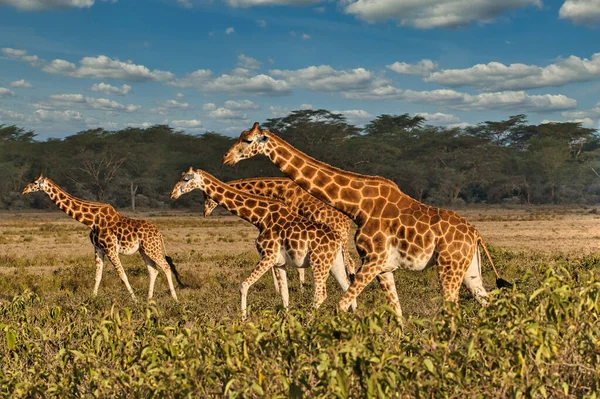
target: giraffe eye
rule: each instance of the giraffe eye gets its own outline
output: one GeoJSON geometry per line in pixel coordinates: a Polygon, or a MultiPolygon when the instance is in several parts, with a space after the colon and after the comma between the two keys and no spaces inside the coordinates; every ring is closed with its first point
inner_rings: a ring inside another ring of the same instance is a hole
{"type": "Polygon", "coordinates": [[[249,144],[253,143],[252,142],[252,140],[246,139],[242,139],[242,142],[249,144]]]}
{"type": "Polygon", "coordinates": [[[191,180],[193,177],[193,175],[192,174],[188,174],[184,176],[183,181],[187,181],[186,182],[191,180]]]}

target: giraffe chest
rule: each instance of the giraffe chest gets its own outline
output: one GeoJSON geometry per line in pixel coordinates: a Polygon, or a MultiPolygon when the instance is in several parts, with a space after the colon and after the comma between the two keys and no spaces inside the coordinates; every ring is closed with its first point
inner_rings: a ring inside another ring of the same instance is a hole
{"type": "Polygon", "coordinates": [[[302,246],[296,246],[298,245],[291,246],[287,243],[284,242],[280,249],[278,262],[281,264],[285,264],[292,265],[298,267],[308,267],[308,263],[307,248],[302,246]]]}
{"type": "Polygon", "coordinates": [[[136,242],[119,242],[119,253],[121,253],[127,255],[131,255],[135,253],[139,250],[139,242],[135,241],[136,242]]]}

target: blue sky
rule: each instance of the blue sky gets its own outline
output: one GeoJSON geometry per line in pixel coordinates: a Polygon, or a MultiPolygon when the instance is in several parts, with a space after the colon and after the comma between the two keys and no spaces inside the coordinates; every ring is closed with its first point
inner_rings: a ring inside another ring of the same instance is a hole
{"type": "Polygon", "coordinates": [[[381,113],[423,115],[431,125],[463,126],[525,112],[532,123],[547,121],[578,121],[589,127],[600,128],[600,0],[322,0],[0,0],[0,124],[14,124],[35,130],[39,138],[64,137],[84,129],[102,127],[110,130],[164,123],[193,134],[210,130],[234,136],[254,122],[285,115],[296,108],[323,108],[345,114],[351,123],[362,125],[381,113]]]}

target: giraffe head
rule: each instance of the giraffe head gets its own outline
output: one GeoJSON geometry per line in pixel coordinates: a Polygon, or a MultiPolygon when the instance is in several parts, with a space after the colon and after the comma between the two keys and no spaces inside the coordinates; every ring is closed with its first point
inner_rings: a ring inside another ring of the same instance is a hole
{"type": "Polygon", "coordinates": [[[205,195],[204,202],[204,217],[209,217],[217,206],[218,206],[218,203],[213,200],[209,197],[205,195]]]}
{"type": "Polygon", "coordinates": [[[182,173],[182,176],[180,180],[174,187],[170,196],[171,199],[177,199],[183,194],[187,193],[195,189],[204,190],[204,181],[201,170],[194,170],[192,166],[190,166],[189,170],[182,173]]]}
{"type": "Polygon", "coordinates": [[[23,189],[22,194],[27,194],[32,192],[41,191],[46,191],[49,187],[48,183],[48,179],[41,174],[39,176],[30,183],[23,189]]]}
{"type": "Polygon", "coordinates": [[[255,122],[252,128],[241,133],[240,137],[225,154],[222,159],[222,163],[231,166],[235,165],[239,160],[250,158],[258,154],[265,154],[270,132],[265,129],[260,129],[258,122],[255,122]]]}

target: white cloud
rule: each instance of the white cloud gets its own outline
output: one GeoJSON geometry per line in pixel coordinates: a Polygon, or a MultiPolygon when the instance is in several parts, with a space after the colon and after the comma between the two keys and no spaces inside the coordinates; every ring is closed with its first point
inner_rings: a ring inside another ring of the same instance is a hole
{"type": "Polygon", "coordinates": [[[0,109],[0,124],[2,124],[3,120],[12,121],[27,121],[28,117],[26,115],[22,114],[9,110],[0,109]]]}
{"type": "Polygon", "coordinates": [[[590,59],[584,59],[574,56],[559,60],[544,67],[522,64],[511,64],[507,66],[498,62],[491,62],[487,64],[479,64],[466,69],[451,69],[434,72],[423,80],[453,87],[464,86],[474,86],[485,91],[510,90],[518,90],[551,86],[561,86],[569,83],[587,81],[600,78],[600,53],[594,53],[590,59]]]}
{"type": "Polygon", "coordinates": [[[274,5],[283,6],[307,6],[311,5],[316,4],[323,0],[224,0],[230,7],[241,7],[264,6],[276,6],[274,5]]]}
{"type": "Polygon", "coordinates": [[[246,114],[241,112],[221,107],[214,110],[210,111],[208,115],[210,118],[223,120],[227,121],[242,120],[247,120],[248,118],[246,114]]]}
{"type": "Polygon", "coordinates": [[[473,124],[466,122],[458,122],[460,123],[455,123],[447,125],[448,128],[455,128],[464,129],[468,127],[473,126],[473,124]]]}
{"type": "Polygon", "coordinates": [[[355,109],[353,110],[345,110],[339,111],[337,110],[331,111],[332,113],[341,114],[346,117],[347,121],[352,124],[362,125],[366,122],[371,120],[375,118],[375,116],[364,110],[355,109]]]}
{"type": "Polygon", "coordinates": [[[25,79],[19,79],[21,80],[14,81],[10,83],[10,86],[16,88],[32,88],[33,86],[30,82],[23,80],[25,79]]]}
{"type": "Polygon", "coordinates": [[[61,106],[76,107],[114,111],[127,112],[134,112],[140,109],[141,106],[132,104],[124,105],[112,100],[101,98],[85,97],[80,94],[61,94],[59,95],[54,95],[50,96],[53,104],[61,106]]]}
{"type": "Polygon", "coordinates": [[[184,8],[190,9],[193,8],[193,4],[188,0],[177,0],[178,4],[184,8]]]}
{"type": "Polygon", "coordinates": [[[241,54],[237,56],[238,62],[238,66],[242,68],[251,69],[256,69],[260,68],[261,63],[257,60],[251,57],[247,56],[243,54],[241,54]]]}
{"type": "Polygon", "coordinates": [[[275,118],[280,117],[284,117],[291,113],[292,111],[300,109],[301,110],[313,109],[312,105],[310,104],[301,104],[300,106],[295,108],[276,106],[270,106],[268,109],[271,116],[275,118]]]}
{"type": "Polygon", "coordinates": [[[261,107],[257,104],[249,100],[243,100],[237,101],[229,100],[224,103],[225,107],[234,110],[251,110],[249,109],[255,110],[260,108],[261,107]]]}
{"type": "Polygon", "coordinates": [[[569,121],[577,122],[581,122],[585,126],[600,129],[600,101],[595,106],[595,107],[588,110],[582,111],[573,111],[563,112],[562,116],[569,119],[569,121]]]}
{"type": "Polygon", "coordinates": [[[311,36],[307,34],[302,34],[302,39],[305,40],[311,39],[311,36]]]}
{"type": "Polygon", "coordinates": [[[432,113],[421,112],[416,114],[417,115],[425,118],[427,122],[432,122],[442,124],[456,123],[460,122],[460,118],[454,115],[437,112],[432,114],[432,113]]]}
{"type": "Polygon", "coordinates": [[[106,56],[102,55],[95,57],[85,57],[80,60],[80,65],[78,68],[74,63],[59,59],[54,60],[43,68],[45,72],[64,75],[76,78],[99,79],[117,79],[126,81],[139,82],[157,81],[161,82],[173,80],[175,76],[170,72],[158,70],[151,70],[144,66],[135,64],[131,61],[123,62],[116,59],[112,59],[106,56]]]}
{"type": "Polygon", "coordinates": [[[90,90],[96,92],[103,92],[107,94],[113,94],[121,96],[124,96],[131,92],[131,86],[125,84],[120,87],[115,86],[101,82],[101,83],[97,84],[93,84],[90,90]]]}
{"type": "Polygon", "coordinates": [[[155,125],[154,123],[146,122],[138,123],[140,122],[130,122],[128,123],[124,123],[123,126],[133,128],[141,128],[145,129],[155,125]]]}
{"type": "Polygon", "coordinates": [[[96,118],[90,117],[84,120],[85,125],[90,129],[102,128],[108,130],[117,130],[118,128],[118,124],[117,122],[107,121],[101,121],[96,118]]]}
{"type": "Polygon", "coordinates": [[[211,111],[217,109],[217,108],[216,104],[212,103],[205,103],[203,106],[203,110],[207,111],[211,111]]]}
{"type": "Polygon", "coordinates": [[[40,109],[33,113],[33,117],[35,121],[42,122],[78,122],[83,120],[83,116],[79,112],[71,110],[59,111],[52,111],[40,109]]]}
{"type": "Polygon", "coordinates": [[[264,20],[261,19],[256,21],[258,25],[258,26],[263,28],[267,26],[267,22],[264,20]]]}
{"type": "Polygon", "coordinates": [[[2,53],[6,56],[12,59],[19,61],[28,62],[31,66],[36,67],[40,67],[41,61],[38,56],[32,55],[27,55],[27,51],[18,49],[8,48],[2,48],[2,53]]]}
{"type": "Polygon", "coordinates": [[[16,94],[12,91],[6,88],[2,87],[0,87],[0,98],[3,97],[14,97],[15,95],[16,94]]]}
{"type": "MultiPolygon", "coordinates": [[[[23,11],[34,11],[46,9],[69,8],[69,7],[80,8],[87,8],[91,7],[95,4],[95,0],[0,0],[0,5],[9,5],[23,11]]],[[[108,1],[115,2],[118,0],[100,0],[103,1],[108,1]]]]}
{"type": "Polygon", "coordinates": [[[268,95],[272,96],[290,94],[290,89],[288,83],[282,80],[277,80],[267,75],[262,74],[250,77],[235,75],[230,75],[224,74],[212,81],[206,83],[205,87],[199,89],[204,90],[218,92],[223,92],[235,94],[268,95]]]}
{"type": "Polygon", "coordinates": [[[435,70],[438,69],[438,65],[432,61],[427,59],[424,59],[415,64],[410,64],[403,62],[395,62],[392,64],[385,66],[389,69],[399,74],[421,76],[426,76],[435,70]]]}
{"type": "Polygon", "coordinates": [[[506,12],[529,6],[542,7],[542,0],[346,0],[341,2],[345,5],[345,12],[354,15],[358,18],[372,23],[391,19],[396,20],[399,24],[415,27],[420,29],[443,28],[453,28],[465,25],[475,21],[482,23],[489,23],[506,12]]]}
{"type": "Polygon", "coordinates": [[[225,33],[228,35],[233,34],[235,31],[234,27],[228,27],[227,29],[226,27],[225,33]]]}
{"type": "Polygon", "coordinates": [[[483,93],[475,95],[445,89],[425,91],[402,90],[389,85],[376,88],[370,91],[341,93],[345,98],[365,100],[401,100],[421,104],[431,104],[461,110],[514,110],[525,112],[561,111],[575,108],[577,104],[576,100],[563,95],[530,95],[522,91],[509,91],[489,93],[483,93]]]}
{"type": "Polygon", "coordinates": [[[592,26],[600,24],[600,1],[596,0],[568,0],[564,2],[559,11],[559,17],[562,19],[566,19],[576,24],[581,25],[592,26]]]}
{"type": "Polygon", "coordinates": [[[365,90],[383,84],[383,80],[379,79],[371,72],[363,68],[359,68],[350,70],[336,70],[328,65],[321,65],[319,66],[311,66],[303,69],[293,70],[271,70],[270,72],[273,76],[285,78],[290,84],[315,91],[335,92],[340,91],[365,90]]]}
{"type": "Polygon", "coordinates": [[[174,120],[170,121],[170,125],[176,128],[198,128],[202,127],[202,122],[199,120],[194,119],[192,120],[174,120]]]}
{"type": "Polygon", "coordinates": [[[177,109],[186,109],[190,108],[189,103],[183,102],[179,102],[175,100],[168,100],[164,102],[161,105],[166,108],[177,109]]]}
{"type": "Polygon", "coordinates": [[[177,93],[176,96],[177,99],[182,99],[186,96],[182,93],[177,93]]]}
{"type": "Polygon", "coordinates": [[[170,85],[183,88],[195,87],[199,88],[203,86],[212,76],[212,71],[204,69],[200,69],[188,74],[184,77],[175,79],[167,83],[170,85]]]}

